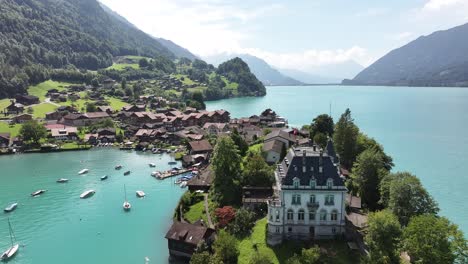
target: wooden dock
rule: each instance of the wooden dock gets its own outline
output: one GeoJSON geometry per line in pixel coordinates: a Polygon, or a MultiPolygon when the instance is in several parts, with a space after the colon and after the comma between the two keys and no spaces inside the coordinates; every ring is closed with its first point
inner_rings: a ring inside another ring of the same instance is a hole
{"type": "Polygon", "coordinates": [[[191,172],[191,170],[185,169],[181,169],[183,170],[178,170],[178,171],[174,173],[171,171],[166,171],[161,173],[161,175],[155,177],[158,179],[163,180],[167,178],[173,177],[191,172]]]}

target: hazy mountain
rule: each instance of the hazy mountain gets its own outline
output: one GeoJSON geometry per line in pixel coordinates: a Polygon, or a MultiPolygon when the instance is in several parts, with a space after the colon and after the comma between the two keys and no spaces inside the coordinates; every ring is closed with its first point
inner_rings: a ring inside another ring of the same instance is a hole
{"type": "MultiPolygon", "coordinates": [[[[188,50],[178,45],[170,40],[159,38],[154,37],[156,40],[170,51],[177,57],[180,58],[184,57],[189,59],[192,60],[196,59],[197,57],[188,50]]],[[[105,5],[101,3],[100,4],[104,11],[118,20],[132,27],[137,28],[136,26],[135,26],[125,18],[105,5]]]]}
{"type": "Polygon", "coordinates": [[[306,84],[323,84],[340,83],[342,79],[343,78],[333,77],[326,77],[305,72],[299,70],[289,69],[280,69],[280,73],[281,72],[286,75],[290,76],[295,79],[306,84]]]}
{"type": "Polygon", "coordinates": [[[241,58],[247,64],[254,75],[265,85],[302,85],[303,83],[299,81],[287,76],[283,74],[279,71],[271,66],[263,60],[257,57],[247,54],[220,54],[213,56],[203,58],[207,61],[207,62],[216,66],[227,60],[237,57],[241,58]]]}
{"type": "Polygon", "coordinates": [[[468,86],[468,23],[448,30],[434,32],[428,36],[422,36],[402,47],[392,51],[358,74],[353,80],[346,80],[342,83],[349,84],[380,85],[399,85],[422,86],[468,86]]]}

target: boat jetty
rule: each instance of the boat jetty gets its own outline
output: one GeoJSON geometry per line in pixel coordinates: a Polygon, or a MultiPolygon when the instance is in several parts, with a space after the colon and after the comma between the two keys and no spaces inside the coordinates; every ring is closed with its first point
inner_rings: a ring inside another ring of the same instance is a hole
{"type": "Polygon", "coordinates": [[[190,169],[186,169],[174,168],[172,169],[167,171],[161,172],[153,172],[151,175],[157,179],[164,180],[164,179],[180,175],[185,174],[191,172],[191,170],[190,169]]]}

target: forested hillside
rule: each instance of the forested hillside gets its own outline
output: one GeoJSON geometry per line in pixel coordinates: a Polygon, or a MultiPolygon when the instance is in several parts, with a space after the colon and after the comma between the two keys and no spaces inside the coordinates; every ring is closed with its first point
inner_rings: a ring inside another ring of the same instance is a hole
{"type": "Polygon", "coordinates": [[[112,57],[122,55],[139,55],[151,57],[162,55],[173,58],[173,54],[157,41],[143,32],[109,15],[104,11],[96,0],[2,0],[0,6],[0,98],[11,96],[17,93],[24,93],[28,85],[48,79],[52,69],[73,67],[94,70],[112,65],[112,57]]]}

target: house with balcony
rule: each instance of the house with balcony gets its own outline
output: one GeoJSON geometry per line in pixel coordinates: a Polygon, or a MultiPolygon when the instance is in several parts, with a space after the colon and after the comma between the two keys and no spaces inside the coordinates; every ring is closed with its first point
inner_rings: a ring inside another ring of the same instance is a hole
{"type": "Polygon", "coordinates": [[[268,216],[267,239],[268,244],[273,245],[281,244],[285,240],[309,240],[333,238],[342,235],[345,231],[345,201],[347,190],[339,172],[339,164],[334,162],[335,158],[316,146],[310,147],[292,147],[286,156],[277,167],[275,174],[276,182],[273,187],[274,191],[273,197],[268,200],[268,216]]]}

